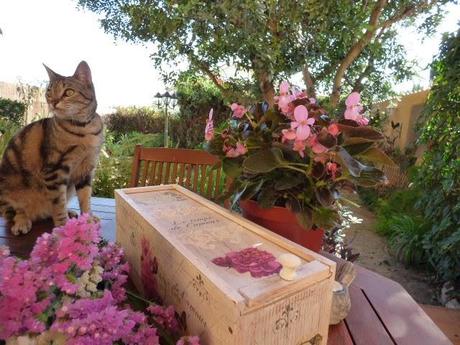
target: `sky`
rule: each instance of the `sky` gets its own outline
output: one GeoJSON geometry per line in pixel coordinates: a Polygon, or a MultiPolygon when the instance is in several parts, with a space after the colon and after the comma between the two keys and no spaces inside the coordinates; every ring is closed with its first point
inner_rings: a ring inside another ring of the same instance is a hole
{"type": "MultiPolygon", "coordinates": [[[[0,0],[0,27],[4,34],[0,38],[0,81],[15,82],[19,80],[36,85],[44,84],[47,80],[47,75],[42,63],[47,65],[59,74],[71,76],[80,60],[86,60],[91,68],[99,106],[100,114],[109,111],[113,106],[142,105],[152,105],[154,93],[165,91],[163,83],[149,56],[155,47],[137,45],[114,39],[110,34],[106,34],[101,27],[97,15],[91,12],[77,9],[76,0],[0,0]]],[[[402,29],[400,37],[408,52],[408,58],[417,60],[420,66],[419,75],[411,82],[396,86],[397,91],[410,91],[415,83],[427,88],[429,84],[429,71],[426,67],[437,53],[442,31],[454,32],[460,19],[460,5],[448,5],[447,15],[436,34],[432,37],[423,39],[413,29],[402,29]]]]}

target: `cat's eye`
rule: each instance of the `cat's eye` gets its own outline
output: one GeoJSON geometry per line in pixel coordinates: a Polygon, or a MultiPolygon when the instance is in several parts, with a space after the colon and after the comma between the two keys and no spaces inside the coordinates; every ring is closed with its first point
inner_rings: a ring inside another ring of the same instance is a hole
{"type": "Polygon", "coordinates": [[[64,94],[66,97],[70,97],[70,96],[74,95],[75,91],[71,89],[67,89],[64,94]]]}

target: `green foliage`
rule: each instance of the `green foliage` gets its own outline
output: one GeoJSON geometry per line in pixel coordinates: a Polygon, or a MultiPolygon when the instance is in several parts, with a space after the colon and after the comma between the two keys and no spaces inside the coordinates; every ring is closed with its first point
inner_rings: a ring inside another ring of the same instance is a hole
{"type": "Polygon", "coordinates": [[[132,132],[149,133],[163,133],[164,129],[164,118],[162,114],[150,107],[134,107],[117,107],[115,113],[105,116],[104,121],[107,128],[115,137],[117,140],[124,134],[132,132]]]}
{"type": "Polygon", "coordinates": [[[392,235],[391,218],[396,215],[407,215],[415,217],[419,216],[419,212],[415,209],[415,205],[422,195],[422,190],[413,188],[410,189],[393,191],[386,199],[379,199],[376,203],[377,222],[376,226],[376,230],[383,235],[392,235]]]}
{"type": "MultiPolygon", "coordinates": [[[[195,0],[182,2],[158,0],[149,1],[131,0],[110,1],[100,0],[78,0],[78,4],[102,15],[101,24],[105,31],[132,41],[143,42],[153,42],[157,48],[152,56],[157,66],[166,67],[168,62],[172,66],[186,58],[192,67],[201,70],[218,84],[220,69],[225,66],[235,66],[237,76],[251,76],[253,83],[258,85],[266,100],[272,91],[274,83],[302,70],[307,66],[317,90],[331,92],[334,76],[346,62],[347,74],[341,92],[347,92],[352,89],[365,90],[365,96],[372,99],[388,95],[396,81],[407,79],[412,73],[412,62],[407,62],[404,47],[398,43],[396,30],[392,29],[392,24],[403,21],[407,25],[415,25],[414,17],[421,16],[423,30],[430,34],[440,21],[441,5],[448,0],[441,0],[428,3],[424,0],[412,1],[388,1],[378,10],[379,1],[327,1],[315,0],[301,1],[293,0],[273,1],[247,0],[199,1],[195,0]],[[349,54],[358,41],[363,43],[357,54],[349,54]],[[376,26],[370,26],[371,15],[378,12],[376,26]]],[[[238,95],[243,89],[235,92],[233,80],[228,80],[219,86],[222,90],[238,95]]]]}
{"type": "Polygon", "coordinates": [[[0,117],[0,160],[10,140],[19,129],[20,127],[17,123],[6,118],[0,117]]]}
{"type": "Polygon", "coordinates": [[[26,110],[26,105],[23,103],[18,101],[2,98],[0,96],[0,118],[8,119],[12,121],[17,124],[21,124],[23,123],[26,110]]]}
{"type": "Polygon", "coordinates": [[[121,135],[118,140],[112,133],[107,132],[103,149],[101,154],[100,159],[93,182],[93,194],[96,196],[113,198],[115,189],[128,187],[131,171],[133,157],[135,146],[138,144],[150,147],[158,147],[163,145],[163,134],[145,134],[137,132],[133,132],[121,135]]]}
{"type": "Polygon", "coordinates": [[[428,259],[427,251],[425,247],[425,238],[429,230],[431,225],[414,206],[421,197],[424,191],[416,188],[410,188],[405,190],[398,190],[390,192],[385,198],[380,198],[373,202],[377,217],[376,228],[377,232],[386,236],[389,240],[389,244],[390,248],[398,259],[406,264],[415,265],[428,265],[428,259]]]}
{"type": "Polygon", "coordinates": [[[417,185],[427,192],[421,195],[418,205],[424,217],[433,224],[425,239],[425,246],[429,254],[429,260],[435,268],[440,280],[444,281],[451,280],[460,284],[460,120],[460,29],[457,33],[444,36],[440,49],[439,55],[432,65],[432,69],[434,77],[432,88],[425,107],[422,120],[423,126],[420,133],[420,143],[426,144],[428,148],[424,155],[416,181],[417,185]]]}
{"type": "Polygon", "coordinates": [[[424,246],[424,239],[429,229],[429,223],[427,223],[420,217],[406,215],[399,214],[391,216],[391,217],[388,223],[388,229],[391,235],[389,237],[389,244],[391,249],[398,260],[406,264],[414,265],[427,264],[427,252],[424,246]]]}
{"type": "Polygon", "coordinates": [[[193,71],[189,71],[180,74],[175,86],[178,99],[179,113],[177,118],[172,121],[172,126],[171,135],[174,141],[179,147],[190,148],[195,148],[203,142],[204,136],[204,125],[208,116],[210,109],[214,108],[214,119],[218,125],[222,120],[228,116],[230,110],[224,103],[222,95],[219,89],[208,79],[193,71]]]}

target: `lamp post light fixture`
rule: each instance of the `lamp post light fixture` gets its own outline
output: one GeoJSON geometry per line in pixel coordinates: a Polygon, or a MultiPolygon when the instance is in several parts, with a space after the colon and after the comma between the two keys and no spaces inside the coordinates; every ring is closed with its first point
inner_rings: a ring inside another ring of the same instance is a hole
{"type": "Polygon", "coordinates": [[[165,120],[164,131],[164,146],[166,149],[169,145],[169,138],[168,134],[169,126],[168,107],[169,109],[170,105],[173,110],[177,103],[177,96],[175,92],[171,93],[168,92],[168,91],[162,94],[158,92],[157,93],[154,97],[156,100],[156,104],[159,110],[163,104],[164,108],[165,120]]]}

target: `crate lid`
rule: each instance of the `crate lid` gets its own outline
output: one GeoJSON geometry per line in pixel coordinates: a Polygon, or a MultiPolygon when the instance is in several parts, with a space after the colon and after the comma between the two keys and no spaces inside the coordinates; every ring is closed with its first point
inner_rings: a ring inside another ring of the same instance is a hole
{"type": "Polygon", "coordinates": [[[330,278],[335,270],[335,263],[317,254],[251,222],[184,188],[177,185],[153,186],[151,187],[131,188],[116,191],[116,195],[129,204],[167,240],[220,289],[236,302],[250,308],[259,306],[296,291],[300,291],[316,282],[330,278]],[[301,262],[295,279],[290,281],[284,280],[275,271],[279,255],[290,253],[299,257],[301,262]]]}

